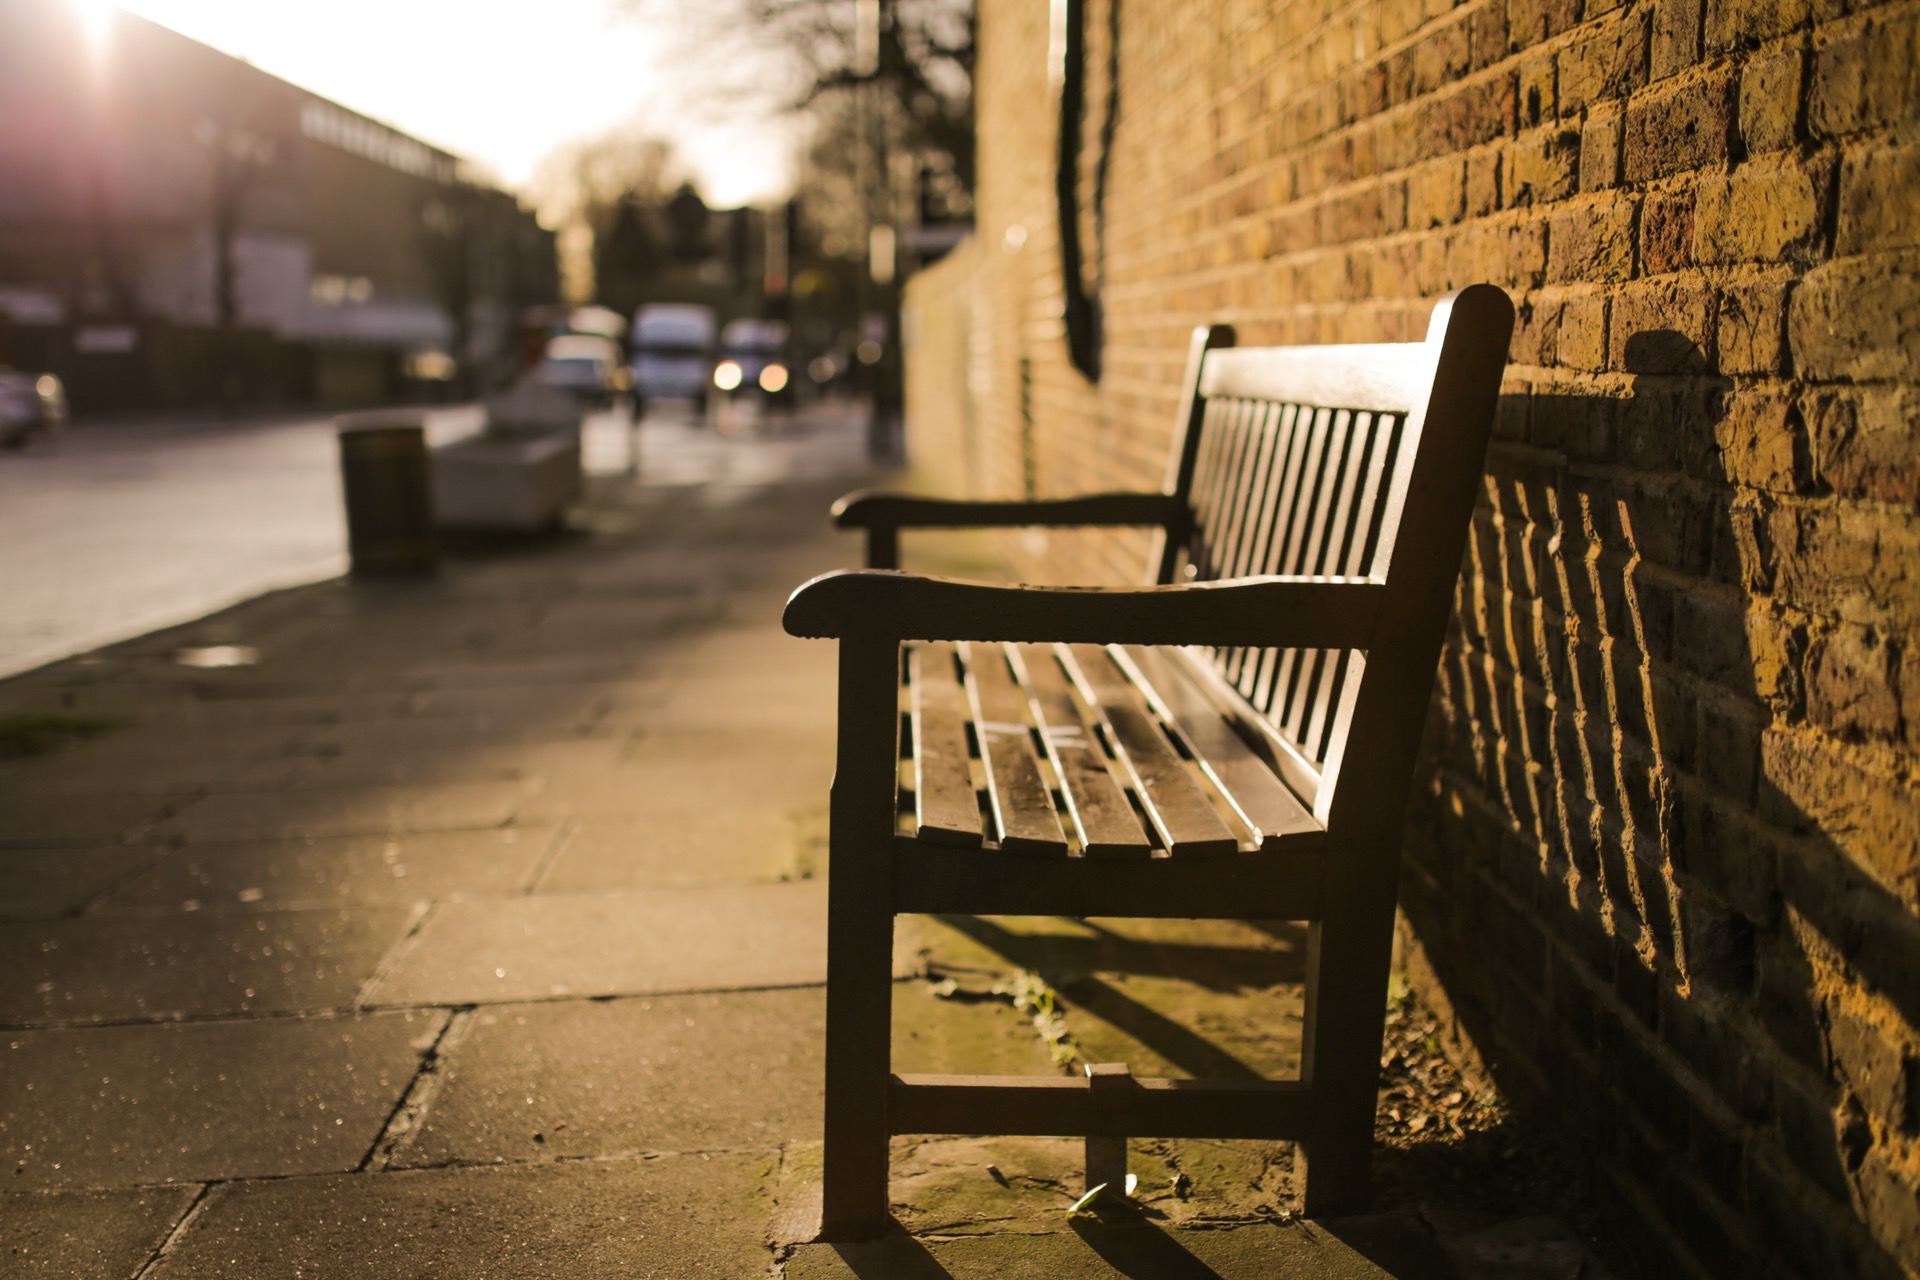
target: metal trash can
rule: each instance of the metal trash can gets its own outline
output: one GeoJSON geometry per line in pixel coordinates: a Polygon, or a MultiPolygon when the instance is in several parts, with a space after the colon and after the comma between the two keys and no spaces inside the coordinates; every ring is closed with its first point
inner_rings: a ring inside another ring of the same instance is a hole
{"type": "Polygon", "coordinates": [[[338,434],[351,568],[356,576],[422,574],[434,571],[438,549],[433,516],[428,456],[422,414],[368,414],[341,417],[338,434]]]}

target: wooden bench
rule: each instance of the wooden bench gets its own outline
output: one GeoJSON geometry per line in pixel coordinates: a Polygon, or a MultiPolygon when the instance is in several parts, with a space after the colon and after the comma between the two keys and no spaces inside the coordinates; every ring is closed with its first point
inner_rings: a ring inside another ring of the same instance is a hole
{"type": "Polygon", "coordinates": [[[856,494],[835,507],[839,524],[868,530],[870,563],[891,569],[902,528],[998,525],[1142,525],[1162,530],[1152,585],[1139,589],[1000,586],[869,570],[825,574],[797,590],[784,615],[791,635],[839,639],[837,768],[831,802],[824,1236],[855,1239],[888,1226],[888,1136],[905,1133],[1080,1134],[1110,1174],[1125,1136],[1287,1138],[1302,1144],[1309,1214],[1353,1210],[1366,1202],[1403,814],[1489,438],[1514,312],[1502,291],[1481,284],[1439,302],[1425,343],[1235,350],[1227,327],[1196,330],[1166,491],[1025,502],[952,502],[884,494],[856,494]],[[890,957],[895,913],[1283,919],[1310,922],[1302,1076],[1294,1081],[1145,1080],[1102,1066],[1083,1079],[893,1075],[890,1070],[890,957]]]}

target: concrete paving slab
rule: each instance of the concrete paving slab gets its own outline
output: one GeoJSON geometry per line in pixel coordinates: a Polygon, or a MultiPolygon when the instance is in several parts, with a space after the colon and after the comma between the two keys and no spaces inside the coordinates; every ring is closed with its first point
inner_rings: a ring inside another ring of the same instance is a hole
{"type": "MultiPolygon", "coordinates": [[[[536,887],[541,892],[575,892],[610,888],[681,887],[800,879],[809,868],[805,858],[816,830],[824,831],[824,811],[795,813],[755,807],[731,809],[709,808],[651,811],[632,821],[593,816],[581,819],[536,887]]],[[[824,870],[824,851],[820,852],[815,869],[824,870]]]]}
{"type": "Polygon", "coordinates": [[[813,882],[752,886],[542,895],[438,905],[367,999],[373,1005],[500,1003],[567,995],[641,995],[818,984],[825,980],[825,885],[813,882]]]}
{"type": "Polygon", "coordinates": [[[366,1276],[484,1277],[488,1280],[568,1280],[616,1276],[626,1280],[732,1279],[764,1275],[772,1259],[764,1242],[768,1156],[736,1154],[630,1161],[418,1171],[249,1183],[217,1189],[175,1248],[149,1274],[151,1280],[255,1280],[268,1276],[297,1276],[309,1280],[361,1280],[366,1276]]]}
{"type": "Polygon", "coordinates": [[[655,729],[641,734],[625,748],[625,767],[602,774],[554,775],[546,779],[538,805],[577,816],[637,819],[692,809],[796,811],[825,804],[834,768],[832,730],[737,729],[728,731],[655,729]]]}
{"type": "Polygon", "coordinates": [[[148,847],[122,846],[105,848],[0,851],[0,920],[40,920],[71,913],[161,856],[159,851],[148,847]]]}
{"type": "Polygon", "coordinates": [[[671,694],[656,706],[615,705],[601,718],[600,725],[630,727],[651,733],[696,732],[816,731],[830,736],[835,725],[837,685],[830,671],[826,679],[810,680],[778,669],[744,670],[719,675],[677,674],[671,680],[671,694]]]}
{"type": "Polygon", "coordinates": [[[347,1007],[413,917],[404,907],[366,907],[355,910],[255,911],[233,907],[159,917],[85,917],[47,922],[0,925],[0,1022],[10,1026],[68,1024],[135,1019],[338,1009],[347,1007]]]}
{"type": "Polygon", "coordinates": [[[0,848],[30,848],[65,845],[99,845],[121,843],[165,815],[189,802],[191,794],[108,789],[95,786],[89,790],[47,789],[10,784],[6,765],[0,765],[0,811],[7,815],[0,829],[0,848]]]}
{"type": "MultiPolygon", "coordinates": [[[[377,904],[401,905],[425,901],[508,894],[526,887],[562,831],[555,823],[482,830],[375,836],[311,837],[307,839],[196,845],[175,850],[123,885],[95,908],[100,913],[175,911],[190,903],[252,905],[262,909],[377,904]]],[[[0,857],[0,885],[11,859],[0,857]]]]}
{"type": "Polygon", "coordinates": [[[15,1280],[81,1280],[84,1276],[128,1280],[144,1267],[194,1200],[197,1186],[71,1192],[28,1192],[0,1195],[0,1270],[15,1280]]]}
{"type": "Polygon", "coordinates": [[[810,989],[499,1006],[481,1009],[439,1070],[440,1082],[423,1124],[395,1159],[398,1164],[420,1166],[755,1147],[819,1138],[824,992],[810,989]]]}
{"type": "Polygon", "coordinates": [[[1146,1221],[1117,1226],[1079,1220],[1052,1234],[985,1236],[923,1241],[902,1233],[869,1244],[815,1244],[800,1247],[785,1266],[785,1280],[970,1280],[973,1276],[998,1280],[1192,1280],[1197,1276],[1222,1280],[1395,1280],[1360,1252],[1316,1224],[1254,1225],[1212,1230],[1167,1230],[1146,1221]]]}
{"type": "Polygon", "coordinates": [[[632,675],[635,659],[580,656],[561,660],[529,658],[514,661],[475,659],[455,661],[429,657],[404,669],[405,678],[427,688],[446,690],[469,688],[492,688],[504,683],[517,686],[606,683],[620,680],[632,675]]]}
{"type": "Polygon", "coordinates": [[[10,1185],[19,1189],[52,1186],[100,1187],[351,1170],[360,1164],[445,1023],[445,1013],[412,1011],[342,1017],[125,1026],[9,1033],[0,1043],[0,1168],[11,1166],[10,1185]]]}
{"type": "Polygon", "coordinates": [[[300,748],[301,729],[277,726],[263,729],[166,731],[144,727],[120,735],[67,745],[45,756],[0,764],[0,795],[33,793],[70,796],[79,792],[99,792],[102,779],[124,780],[126,795],[151,795],[178,800],[212,784],[228,790],[285,785],[301,778],[315,762],[300,748]]]}
{"type": "Polygon", "coordinates": [[[380,834],[505,826],[526,803],[531,789],[523,783],[496,781],[441,782],[427,786],[358,787],[314,786],[270,792],[232,792],[207,795],[153,828],[155,839],[181,838],[189,843],[333,835],[380,834]]]}

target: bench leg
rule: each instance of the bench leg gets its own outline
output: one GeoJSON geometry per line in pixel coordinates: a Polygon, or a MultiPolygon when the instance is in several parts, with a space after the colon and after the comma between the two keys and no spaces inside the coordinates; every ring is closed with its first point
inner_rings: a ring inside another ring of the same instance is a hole
{"type": "Polygon", "coordinates": [[[879,1235],[891,1226],[888,1190],[891,979],[893,930],[891,856],[896,775],[900,657],[897,643],[845,640],[840,644],[839,739],[830,813],[824,1177],[822,1239],[855,1240],[879,1235]]]}
{"type": "Polygon", "coordinates": [[[892,916],[888,904],[860,900],[874,895],[854,877],[836,878],[830,887],[826,1045],[825,1136],[822,1238],[837,1240],[866,1239],[882,1233],[891,1225],[888,1190],[889,1131],[885,1101],[890,1075],[890,1031],[892,916]]]}
{"type": "Polygon", "coordinates": [[[1302,1076],[1312,1085],[1314,1118],[1300,1153],[1304,1160],[1304,1209],[1310,1218],[1356,1212],[1368,1205],[1381,1046],[1391,954],[1392,916],[1380,920],[1323,922],[1310,929],[1302,1076]]]}

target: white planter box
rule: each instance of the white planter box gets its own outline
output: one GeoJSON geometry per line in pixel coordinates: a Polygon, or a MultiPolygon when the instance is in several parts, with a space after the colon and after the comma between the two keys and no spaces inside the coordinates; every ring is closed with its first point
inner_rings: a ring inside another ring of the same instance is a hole
{"type": "Polygon", "coordinates": [[[436,523],[444,527],[535,531],[554,525],[583,488],[579,432],[568,430],[548,434],[516,436],[484,435],[434,449],[430,460],[436,523]]]}

